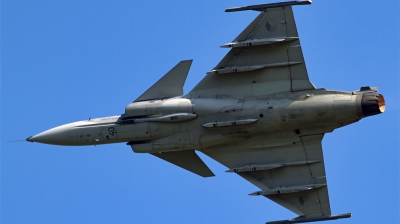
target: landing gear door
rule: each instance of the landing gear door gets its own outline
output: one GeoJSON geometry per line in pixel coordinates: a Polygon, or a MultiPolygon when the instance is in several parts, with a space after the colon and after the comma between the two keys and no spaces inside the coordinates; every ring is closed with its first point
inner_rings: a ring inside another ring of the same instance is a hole
{"type": "Polygon", "coordinates": [[[117,130],[113,127],[106,127],[108,128],[104,128],[102,131],[102,134],[104,139],[108,139],[112,140],[117,138],[116,131],[117,130]]]}

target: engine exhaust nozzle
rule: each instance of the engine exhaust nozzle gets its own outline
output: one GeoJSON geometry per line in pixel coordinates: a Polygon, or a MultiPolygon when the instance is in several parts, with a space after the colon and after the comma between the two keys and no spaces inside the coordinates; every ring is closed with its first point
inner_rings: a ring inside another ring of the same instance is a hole
{"type": "Polygon", "coordinates": [[[384,98],[382,94],[377,94],[369,92],[365,93],[364,93],[362,97],[361,104],[362,110],[365,117],[370,116],[376,115],[384,112],[386,107],[384,98]]]}

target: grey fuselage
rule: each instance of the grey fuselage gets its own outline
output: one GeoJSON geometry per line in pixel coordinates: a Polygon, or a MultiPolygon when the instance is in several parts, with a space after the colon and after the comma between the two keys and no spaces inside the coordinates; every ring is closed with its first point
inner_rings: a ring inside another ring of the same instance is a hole
{"type": "Polygon", "coordinates": [[[84,120],[59,126],[28,138],[28,141],[50,144],[72,146],[95,145],[124,142],[131,146],[134,152],[145,153],[163,152],[196,149],[241,141],[258,136],[264,138],[285,138],[331,132],[335,129],[358,121],[364,117],[382,113],[385,108],[385,103],[382,95],[371,92],[353,92],[331,91],[323,89],[281,93],[263,96],[240,98],[225,96],[217,96],[213,98],[197,98],[191,99],[188,95],[180,98],[135,102],[127,105],[124,115],[84,120]]]}

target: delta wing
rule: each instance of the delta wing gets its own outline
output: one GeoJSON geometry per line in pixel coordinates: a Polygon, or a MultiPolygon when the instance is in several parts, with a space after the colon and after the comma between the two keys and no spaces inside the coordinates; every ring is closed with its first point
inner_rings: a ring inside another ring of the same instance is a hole
{"type": "Polygon", "coordinates": [[[202,152],[229,168],[228,172],[234,172],[241,176],[261,189],[250,194],[256,196],[264,196],[297,214],[302,217],[308,218],[315,217],[329,217],[331,213],[325,172],[323,155],[321,143],[324,134],[319,135],[303,136],[283,139],[249,139],[246,143],[222,146],[203,149],[202,152]]]}
{"type": "Polygon", "coordinates": [[[221,46],[225,48],[232,48],[216,67],[213,68],[206,76],[190,93],[192,97],[214,97],[217,95],[230,95],[241,97],[264,95],[285,92],[312,89],[316,89],[309,80],[296,26],[291,6],[289,5],[298,4],[310,4],[310,1],[297,1],[293,3],[276,3],[237,8],[227,9],[227,12],[247,10],[252,10],[261,11],[260,15],[237,37],[231,42],[221,46]]]}

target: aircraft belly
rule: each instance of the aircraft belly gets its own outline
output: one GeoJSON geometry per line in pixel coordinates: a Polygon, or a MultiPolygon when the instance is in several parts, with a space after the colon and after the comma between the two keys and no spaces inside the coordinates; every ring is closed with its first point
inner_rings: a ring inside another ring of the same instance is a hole
{"type": "Polygon", "coordinates": [[[333,105],[335,117],[338,123],[342,126],[353,123],[357,121],[362,117],[360,116],[361,110],[361,99],[362,95],[352,95],[348,94],[337,94],[333,99],[333,105]]]}
{"type": "Polygon", "coordinates": [[[116,134],[116,130],[114,126],[110,126],[110,127],[103,128],[102,130],[102,134],[103,138],[109,140],[113,140],[117,139],[116,134]]]}
{"type": "Polygon", "coordinates": [[[320,133],[330,132],[339,126],[335,119],[335,115],[333,107],[333,94],[320,95],[316,92],[310,91],[306,92],[302,92],[282,94],[275,94],[275,99],[273,100],[265,101],[261,107],[260,114],[263,114],[266,118],[270,116],[274,117],[274,121],[272,118],[266,119],[262,119],[264,132],[268,132],[270,133],[275,131],[280,132],[282,136],[290,134],[303,135],[307,132],[313,133],[316,131],[320,133]]]}
{"type": "Polygon", "coordinates": [[[262,128],[264,132],[268,132],[275,131],[277,127],[276,124],[274,107],[273,100],[271,99],[259,99],[258,102],[259,107],[259,111],[260,123],[262,128]]]}
{"type": "Polygon", "coordinates": [[[116,133],[116,137],[117,139],[126,140],[146,140],[150,139],[150,134],[149,127],[148,123],[137,123],[139,124],[123,125],[117,126],[115,127],[116,133]]]}
{"type": "Polygon", "coordinates": [[[161,135],[160,130],[160,128],[158,124],[156,123],[149,123],[149,126],[150,136],[153,138],[157,137],[161,135]]]}

